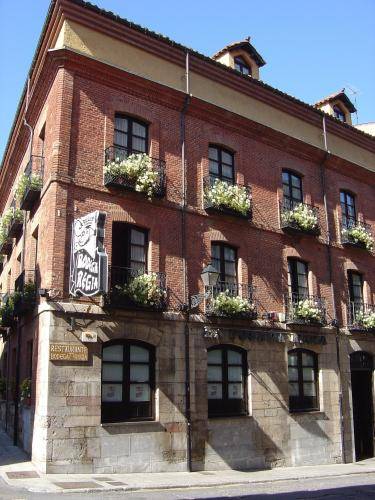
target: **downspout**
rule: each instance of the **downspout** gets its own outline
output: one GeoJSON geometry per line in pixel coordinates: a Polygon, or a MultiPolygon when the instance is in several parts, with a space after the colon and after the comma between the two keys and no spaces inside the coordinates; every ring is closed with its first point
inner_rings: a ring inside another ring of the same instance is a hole
{"type": "Polygon", "coordinates": [[[326,126],[325,115],[322,119],[325,156],[320,165],[321,184],[323,196],[325,217],[327,230],[327,246],[326,244],[328,261],[329,279],[331,291],[331,296],[333,312],[332,326],[334,326],[335,330],[336,358],[338,377],[339,399],[339,415],[340,425],[341,447],[342,462],[345,463],[345,450],[344,431],[343,408],[342,378],[341,369],[340,342],[340,330],[337,317],[336,303],[334,290],[333,279],[332,250],[331,252],[331,236],[329,223],[326,187],[325,164],[330,155],[328,147],[326,126]]]}
{"type": "MultiPolygon", "coordinates": [[[[18,444],[18,433],[19,411],[19,396],[20,374],[21,348],[21,329],[20,320],[18,316],[17,321],[17,343],[15,389],[15,400],[13,432],[13,443],[16,447],[18,444]]],[[[30,133],[29,148],[29,163],[32,159],[32,152],[34,131],[30,124],[26,121],[26,114],[29,106],[30,90],[30,78],[28,78],[27,87],[25,111],[24,124],[28,129],[30,133]]],[[[22,243],[22,247],[20,267],[22,273],[24,272],[25,260],[26,219],[26,212],[24,212],[23,222],[22,243]]]]}
{"type": "MultiPolygon", "coordinates": [[[[186,129],[185,122],[186,114],[190,101],[189,68],[189,53],[187,50],[185,62],[185,97],[183,106],[180,117],[181,158],[182,176],[182,192],[181,215],[181,251],[183,279],[183,304],[189,304],[187,271],[186,256],[186,218],[187,196],[186,154],[185,147],[186,129]]],[[[185,353],[185,414],[187,429],[187,470],[192,473],[192,441],[191,418],[191,397],[190,374],[190,340],[189,317],[189,310],[187,307],[184,311],[185,318],[184,327],[184,335],[185,343],[184,347],[185,353]]]]}

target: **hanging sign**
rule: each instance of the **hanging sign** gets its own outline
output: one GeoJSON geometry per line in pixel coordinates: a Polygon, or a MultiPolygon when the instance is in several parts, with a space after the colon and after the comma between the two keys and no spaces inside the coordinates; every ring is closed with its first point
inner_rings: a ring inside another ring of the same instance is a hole
{"type": "Polygon", "coordinates": [[[108,286],[108,260],[107,255],[103,246],[104,234],[104,227],[106,214],[104,212],[96,211],[74,220],[72,227],[71,261],[70,272],[70,284],[69,289],[71,295],[76,296],[82,295],[87,296],[92,296],[107,292],[108,286]]]}

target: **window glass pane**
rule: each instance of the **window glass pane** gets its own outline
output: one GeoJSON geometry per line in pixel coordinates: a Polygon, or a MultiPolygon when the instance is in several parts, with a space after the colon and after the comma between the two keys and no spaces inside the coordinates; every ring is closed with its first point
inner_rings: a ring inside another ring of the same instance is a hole
{"type": "Polygon", "coordinates": [[[288,372],[288,377],[289,381],[294,382],[294,381],[298,381],[298,368],[293,367],[289,367],[288,372]]]}
{"type": "Polygon", "coordinates": [[[301,179],[298,177],[294,175],[291,176],[292,186],[300,189],[301,185],[301,179]]]}
{"type": "Polygon", "coordinates": [[[145,262],[145,251],[144,247],[136,246],[132,245],[131,248],[131,259],[132,261],[145,262]]]}
{"type": "Polygon", "coordinates": [[[219,164],[211,160],[210,159],[209,165],[209,169],[211,174],[219,175],[219,164]]]}
{"type": "Polygon", "coordinates": [[[208,393],[207,395],[208,399],[222,399],[222,384],[216,384],[211,383],[207,384],[208,393]]]}
{"type": "Polygon", "coordinates": [[[121,402],[122,400],[122,384],[103,384],[102,387],[102,401],[105,402],[121,402]]]}
{"type": "Polygon", "coordinates": [[[222,162],[228,165],[233,165],[233,159],[232,155],[231,155],[224,151],[222,151],[222,162]]]}
{"type": "Polygon", "coordinates": [[[134,137],[132,137],[132,149],[134,150],[132,151],[145,153],[146,151],[146,143],[145,139],[138,138],[134,137]]]}
{"type": "Polygon", "coordinates": [[[314,359],[313,355],[309,353],[303,352],[302,355],[302,365],[305,367],[313,367],[314,365],[314,359]]]}
{"type": "Polygon", "coordinates": [[[288,364],[291,366],[297,366],[297,353],[292,353],[288,354],[288,364]]]}
{"type": "Polygon", "coordinates": [[[282,180],[284,184],[289,184],[289,173],[287,172],[282,172],[282,180]]]}
{"type": "Polygon", "coordinates": [[[145,241],[145,234],[143,231],[139,231],[135,229],[131,229],[131,242],[135,244],[142,245],[144,245],[145,241]]]}
{"type": "Polygon", "coordinates": [[[235,261],[235,255],[236,253],[234,249],[228,247],[224,247],[224,257],[226,261],[235,261]]]}
{"type": "Polygon", "coordinates": [[[289,197],[290,199],[291,195],[289,185],[285,185],[284,183],[283,188],[283,194],[285,197],[289,197]]]}
{"type": "Polygon", "coordinates": [[[115,144],[122,147],[127,147],[127,134],[125,134],[121,132],[115,131],[114,141],[114,145],[115,144]]]}
{"type": "Polygon", "coordinates": [[[242,371],[242,367],[238,366],[230,366],[228,369],[228,381],[233,382],[242,382],[243,375],[242,371]]]}
{"type": "Polygon", "coordinates": [[[303,368],[303,380],[305,381],[309,381],[314,382],[315,378],[314,373],[314,369],[312,368],[303,368]]]}
{"type": "Polygon", "coordinates": [[[293,383],[289,383],[289,395],[292,396],[298,396],[299,394],[299,388],[298,383],[292,382],[293,383]]]}
{"type": "Polygon", "coordinates": [[[300,190],[296,188],[292,188],[292,195],[293,199],[295,199],[299,201],[303,200],[302,199],[301,191],[300,190]]]}
{"type": "Polygon", "coordinates": [[[148,362],[149,360],[149,350],[140,346],[132,345],[130,347],[130,361],[133,362],[148,362]]]}
{"type": "Polygon", "coordinates": [[[243,397],[243,387],[242,383],[229,383],[228,386],[228,398],[231,399],[242,399],[243,397]]]}
{"type": "Polygon", "coordinates": [[[304,396],[316,396],[315,384],[313,383],[305,383],[303,384],[304,396]]]}
{"type": "Polygon", "coordinates": [[[113,361],[122,362],[123,360],[123,346],[121,345],[112,345],[114,346],[103,347],[103,361],[113,361]]]}
{"type": "Polygon", "coordinates": [[[215,366],[209,365],[207,368],[207,380],[210,381],[222,381],[222,368],[219,366],[215,366]]]}
{"type": "Polygon", "coordinates": [[[223,165],[222,170],[223,177],[230,179],[234,178],[233,177],[233,169],[234,168],[223,165]]]}
{"type": "Polygon", "coordinates": [[[134,135],[139,136],[143,138],[146,138],[146,130],[147,130],[146,126],[143,125],[136,122],[133,122],[133,129],[132,131],[134,135]]]}
{"type": "Polygon", "coordinates": [[[210,147],[209,150],[209,158],[214,160],[218,160],[218,152],[217,148],[210,147]]]}
{"type": "Polygon", "coordinates": [[[130,368],[130,381],[133,382],[148,382],[149,380],[149,366],[147,365],[140,365],[136,364],[138,365],[131,365],[130,368]]]}
{"type": "Polygon", "coordinates": [[[102,379],[103,381],[120,382],[123,380],[123,368],[121,364],[110,364],[105,363],[103,364],[102,379]]]}
{"type": "Polygon", "coordinates": [[[128,119],[123,117],[117,116],[115,118],[115,129],[117,129],[121,131],[126,132],[128,131],[128,119]]]}
{"type": "Polygon", "coordinates": [[[305,263],[301,262],[302,261],[297,261],[297,272],[300,274],[306,274],[306,267],[305,263]]]}
{"type": "Polygon", "coordinates": [[[216,349],[208,351],[207,355],[208,363],[219,364],[221,364],[222,360],[222,351],[218,349],[216,349]]]}
{"type": "Polygon", "coordinates": [[[228,350],[227,353],[228,360],[228,364],[242,364],[242,354],[236,351],[232,350],[228,350]]]}
{"type": "Polygon", "coordinates": [[[345,201],[345,194],[344,192],[340,192],[340,199],[341,203],[343,203],[344,205],[345,201]]]}
{"type": "Polygon", "coordinates": [[[230,276],[235,277],[236,275],[236,267],[235,263],[230,263],[226,262],[225,265],[225,274],[230,276]]]}
{"type": "Polygon", "coordinates": [[[150,388],[149,384],[131,384],[130,387],[130,402],[145,402],[150,401],[150,388]]]}

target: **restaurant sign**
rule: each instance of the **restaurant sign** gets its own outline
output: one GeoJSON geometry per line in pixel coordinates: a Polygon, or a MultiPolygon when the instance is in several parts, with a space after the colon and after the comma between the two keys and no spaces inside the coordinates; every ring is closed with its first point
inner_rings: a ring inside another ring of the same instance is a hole
{"type": "Polygon", "coordinates": [[[82,344],[72,343],[50,343],[50,361],[88,361],[88,348],[82,344]]]}
{"type": "Polygon", "coordinates": [[[74,220],[72,227],[72,236],[71,255],[70,278],[69,290],[71,295],[76,296],[82,295],[87,296],[92,296],[107,292],[108,286],[108,260],[107,255],[103,246],[104,236],[104,227],[106,215],[104,212],[96,211],[74,220]]]}

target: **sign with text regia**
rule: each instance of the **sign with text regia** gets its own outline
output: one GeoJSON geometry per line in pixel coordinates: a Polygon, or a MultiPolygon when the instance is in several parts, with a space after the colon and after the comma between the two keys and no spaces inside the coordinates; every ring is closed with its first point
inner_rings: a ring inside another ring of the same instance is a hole
{"type": "Polygon", "coordinates": [[[70,270],[70,282],[69,286],[70,294],[74,296],[92,296],[108,292],[108,260],[107,255],[103,246],[104,236],[104,227],[106,215],[104,212],[96,211],[74,220],[72,227],[71,263],[70,270]]]}

